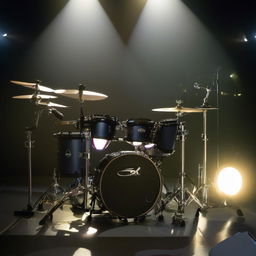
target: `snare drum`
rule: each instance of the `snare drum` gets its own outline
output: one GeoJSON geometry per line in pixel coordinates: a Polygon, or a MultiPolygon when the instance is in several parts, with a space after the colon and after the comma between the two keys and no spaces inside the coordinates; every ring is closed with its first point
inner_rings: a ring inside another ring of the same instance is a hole
{"type": "Polygon", "coordinates": [[[175,144],[177,135],[178,123],[177,119],[165,119],[167,120],[163,120],[157,123],[156,127],[153,141],[156,145],[157,149],[165,153],[171,153],[173,152],[175,148],[175,144]]]}
{"type": "Polygon", "coordinates": [[[153,137],[153,131],[155,122],[148,119],[130,119],[125,122],[125,140],[135,146],[139,146],[143,143],[149,144],[147,143],[152,143],[153,137]]]}
{"type": "Polygon", "coordinates": [[[83,176],[85,168],[85,160],[84,156],[85,148],[85,135],[78,132],[60,132],[53,135],[58,139],[58,153],[57,151],[58,168],[59,170],[61,175],[68,176],[83,176]]]}
{"type": "Polygon", "coordinates": [[[117,124],[118,124],[118,121],[116,117],[105,115],[94,115],[90,117],[91,128],[91,132],[93,143],[94,149],[95,147],[98,151],[99,150],[105,149],[114,138],[117,124]]]}
{"type": "Polygon", "coordinates": [[[162,184],[161,176],[156,166],[152,160],[142,152],[123,151],[110,154],[104,157],[99,164],[99,176],[97,179],[96,186],[98,187],[99,199],[103,206],[111,213],[115,216],[127,218],[133,218],[145,215],[155,206],[161,194],[162,184]]]}

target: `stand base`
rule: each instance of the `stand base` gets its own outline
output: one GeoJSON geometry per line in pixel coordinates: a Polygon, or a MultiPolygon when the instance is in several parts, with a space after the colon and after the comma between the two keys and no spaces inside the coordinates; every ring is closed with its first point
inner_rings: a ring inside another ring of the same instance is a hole
{"type": "Polygon", "coordinates": [[[25,209],[20,211],[14,211],[14,215],[17,216],[28,218],[32,217],[34,214],[32,207],[29,205],[28,204],[26,211],[25,209]]]}
{"type": "Polygon", "coordinates": [[[185,221],[183,217],[183,215],[175,214],[172,219],[172,223],[174,226],[178,226],[183,227],[185,226],[185,221]]]}
{"type": "Polygon", "coordinates": [[[208,204],[203,207],[204,208],[198,208],[200,209],[199,212],[200,212],[205,216],[207,213],[209,209],[222,208],[226,208],[233,209],[236,213],[238,217],[242,217],[244,216],[243,212],[240,207],[232,205],[233,204],[227,204],[229,203],[225,202],[222,204],[214,205],[210,205],[208,204]]]}

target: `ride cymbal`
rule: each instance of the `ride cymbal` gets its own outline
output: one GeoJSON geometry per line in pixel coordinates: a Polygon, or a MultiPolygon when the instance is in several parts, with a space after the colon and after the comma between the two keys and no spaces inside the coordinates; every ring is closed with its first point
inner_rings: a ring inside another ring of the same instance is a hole
{"type": "MultiPolygon", "coordinates": [[[[108,96],[104,94],[91,91],[83,90],[82,99],[82,100],[93,101],[106,99],[108,96]]],[[[56,94],[60,94],[60,95],[79,100],[79,90],[74,89],[59,89],[54,91],[56,94]]]]}
{"type": "Polygon", "coordinates": [[[34,82],[36,83],[25,82],[13,80],[10,80],[11,83],[23,86],[24,87],[36,90],[37,88],[39,91],[48,92],[54,92],[54,90],[48,87],[40,85],[38,81],[38,83],[34,82]]]}
{"type": "Polygon", "coordinates": [[[203,112],[203,109],[197,108],[191,108],[179,106],[177,106],[175,107],[159,108],[152,109],[152,111],[161,112],[168,112],[189,113],[198,113],[203,112]]]}

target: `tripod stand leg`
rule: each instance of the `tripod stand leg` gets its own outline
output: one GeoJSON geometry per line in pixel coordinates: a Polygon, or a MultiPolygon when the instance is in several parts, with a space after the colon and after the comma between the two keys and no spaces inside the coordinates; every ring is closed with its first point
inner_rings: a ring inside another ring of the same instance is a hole
{"type": "Polygon", "coordinates": [[[51,218],[53,213],[60,207],[64,204],[65,201],[72,197],[76,196],[80,191],[84,192],[85,189],[79,184],[78,187],[75,188],[70,191],[65,193],[61,199],[50,209],[44,217],[40,220],[39,225],[44,225],[47,220],[47,219],[51,218]]]}
{"type": "Polygon", "coordinates": [[[89,212],[89,214],[86,219],[88,220],[86,221],[91,221],[92,219],[92,214],[94,213],[96,200],[97,197],[95,192],[92,196],[91,201],[89,212]]]}
{"type": "Polygon", "coordinates": [[[58,203],[51,208],[43,218],[39,221],[39,225],[44,225],[48,219],[52,219],[52,214],[60,207],[61,207],[68,198],[68,196],[64,196],[58,203]]]}
{"type": "Polygon", "coordinates": [[[33,209],[37,209],[38,211],[42,211],[44,210],[43,205],[44,202],[48,196],[48,190],[46,190],[38,199],[33,206],[33,209]]]}
{"type": "Polygon", "coordinates": [[[192,200],[196,202],[198,206],[202,209],[204,206],[196,196],[188,190],[186,190],[186,191],[192,199],[192,200]]]}

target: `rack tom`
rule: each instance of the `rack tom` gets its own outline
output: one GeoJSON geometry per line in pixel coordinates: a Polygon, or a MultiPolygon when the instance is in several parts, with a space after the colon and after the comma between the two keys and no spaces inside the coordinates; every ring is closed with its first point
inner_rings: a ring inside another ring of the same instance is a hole
{"type": "Polygon", "coordinates": [[[177,119],[167,119],[161,121],[156,124],[155,132],[153,141],[156,145],[156,148],[163,152],[164,153],[173,153],[173,152],[175,148],[176,136],[177,138],[178,123],[177,119]]]}
{"type": "Polygon", "coordinates": [[[98,150],[100,150],[105,149],[114,138],[116,129],[116,127],[118,124],[118,119],[115,117],[107,115],[94,115],[90,117],[91,130],[91,134],[93,142],[93,146],[98,150]]]}
{"type": "Polygon", "coordinates": [[[147,119],[130,119],[125,122],[125,141],[134,145],[135,146],[141,145],[143,143],[145,144],[152,143],[153,137],[153,133],[155,122],[151,120],[147,119]]]}

